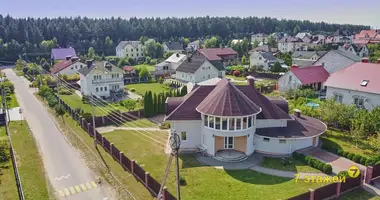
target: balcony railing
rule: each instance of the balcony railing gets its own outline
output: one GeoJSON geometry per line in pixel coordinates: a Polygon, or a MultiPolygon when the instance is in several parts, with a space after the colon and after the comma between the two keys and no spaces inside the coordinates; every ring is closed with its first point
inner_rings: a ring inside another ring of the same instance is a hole
{"type": "Polygon", "coordinates": [[[124,81],[123,78],[113,78],[111,79],[100,79],[92,80],[93,85],[94,84],[107,83],[122,82],[124,81]]]}

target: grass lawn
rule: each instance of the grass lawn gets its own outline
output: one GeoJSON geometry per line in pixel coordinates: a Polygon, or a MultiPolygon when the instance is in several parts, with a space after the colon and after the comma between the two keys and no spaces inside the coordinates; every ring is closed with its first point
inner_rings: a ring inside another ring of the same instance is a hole
{"type": "Polygon", "coordinates": [[[346,193],[339,198],[339,200],[380,200],[380,197],[372,194],[368,192],[363,189],[359,188],[361,189],[358,189],[351,191],[347,193],[346,193]]]}
{"type": "Polygon", "coordinates": [[[238,77],[231,75],[227,75],[224,77],[229,78],[240,81],[244,81],[247,79],[244,77],[238,77]]]}
{"type": "Polygon", "coordinates": [[[138,128],[136,127],[143,128],[158,128],[160,127],[156,124],[147,119],[143,118],[145,119],[140,119],[133,121],[126,122],[122,125],[124,126],[134,128],[138,128]]]}
{"type": "Polygon", "coordinates": [[[154,65],[141,64],[139,65],[133,66],[138,68],[141,67],[145,67],[149,70],[147,71],[155,71],[156,69],[154,65]]]}
{"type": "Polygon", "coordinates": [[[273,169],[285,171],[299,172],[312,173],[322,173],[321,171],[316,169],[309,166],[303,162],[295,159],[292,159],[292,164],[286,165],[286,166],[281,163],[281,158],[275,158],[265,157],[262,163],[260,163],[260,166],[273,169]]]}
{"type": "MultiPolygon", "coordinates": [[[[18,199],[18,192],[17,187],[11,160],[10,159],[6,162],[0,163],[0,199],[18,199]]],[[[0,141],[7,141],[8,143],[8,138],[5,131],[5,127],[4,126],[0,128],[0,141]]]]}
{"type": "Polygon", "coordinates": [[[26,121],[19,121],[15,122],[11,122],[9,128],[15,153],[17,160],[18,167],[23,189],[24,191],[25,199],[49,199],[49,195],[48,188],[50,186],[47,179],[45,175],[44,167],[42,159],[40,155],[33,136],[29,129],[28,125],[26,121]]]}
{"type": "MultiPolygon", "coordinates": [[[[60,95],[60,96],[64,102],[70,106],[71,108],[76,109],[74,108],[79,108],[83,109],[85,113],[92,113],[92,109],[91,104],[83,104],[81,99],[78,95],[74,94],[70,95],[60,95]]],[[[103,107],[95,108],[95,110],[94,111],[96,116],[102,116],[106,115],[109,111],[110,109],[113,110],[117,109],[123,112],[127,112],[128,110],[124,107],[123,107],[118,104],[111,104],[114,106],[107,106],[103,107]]],[[[96,106],[98,107],[100,105],[96,106]]]]}
{"type": "Polygon", "coordinates": [[[148,91],[152,91],[154,93],[160,93],[169,91],[169,87],[166,86],[162,84],[158,83],[139,83],[137,84],[129,84],[125,86],[128,90],[135,89],[135,93],[139,94],[140,95],[146,95],[144,94],[148,91]]]}
{"type": "MultiPolygon", "coordinates": [[[[321,186],[317,184],[295,183],[295,179],[277,177],[263,174],[250,170],[225,170],[215,169],[214,167],[202,166],[193,155],[180,155],[180,173],[187,183],[185,186],[181,186],[181,195],[183,199],[193,200],[198,199],[282,199],[291,197],[302,193],[306,191],[310,188],[315,188],[321,186]]],[[[158,181],[162,180],[168,158],[158,143],[165,141],[166,134],[158,132],[145,132],[127,131],[115,131],[102,134],[120,150],[124,152],[128,158],[135,160],[158,181]]],[[[171,193],[175,195],[175,183],[174,164],[173,162],[166,185],[171,193]]]]}
{"type": "MultiPolygon", "coordinates": [[[[15,94],[11,94],[11,101],[9,103],[8,107],[11,108],[19,107],[19,105],[17,101],[16,95],[15,94]]],[[[2,102],[2,98],[0,95],[0,102],[2,102]]]]}
{"type": "Polygon", "coordinates": [[[336,148],[341,149],[345,151],[357,154],[364,156],[371,157],[369,156],[373,156],[377,153],[374,152],[370,149],[366,148],[366,144],[365,146],[366,141],[362,141],[358,143],[358,147],[356,147],[356,144],[350,140],[350,139],[347,135],[347,133],[344,133],[338,130],[335,130],[330,128],[326,133],[322,135],[322,139],[321,137],[323,143],[336,148]]]}

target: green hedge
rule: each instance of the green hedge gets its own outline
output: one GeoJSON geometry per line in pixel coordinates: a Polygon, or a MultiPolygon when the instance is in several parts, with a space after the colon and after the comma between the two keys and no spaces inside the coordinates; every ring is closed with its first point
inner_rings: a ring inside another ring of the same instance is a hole
{"type": "Polygon", "coordinates": [[[376,163],[380,163],[380,159],[379,157],[369,158],[362,156],[361,155],[345,151],[344,150],[335,148],[325,144],[322,144],[321,148],[325,150],[338,155],[344,157],[353,161],[359,164],[361,164],[367,166],[372,166],[376,164],[376,163]]]}
{"type": "Polygon", "coordinates": [[[332,173],[332,169],[331,165],[323,162],[311,156],[305,156],[305,155],[301,153],[293,152],[293,158],[298,160],[302,161],[310,166],[319,170],[327,174],[331,174],[332,173]]]}

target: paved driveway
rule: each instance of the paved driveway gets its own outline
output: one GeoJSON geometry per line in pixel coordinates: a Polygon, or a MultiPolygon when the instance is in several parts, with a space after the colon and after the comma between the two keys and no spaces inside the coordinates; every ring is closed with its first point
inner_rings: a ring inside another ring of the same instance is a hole
{"type": "Polygon", "coordinates": [[[310,155],[314,157],[331,165],[333,169],[333,172],[337,174],[341,171],[347,171],[347,170],[350,166],[355,165],[359,167],[362,171],[365,171],[366,167],[362,165],[356,163],[348,159],[334,154],[326,151],[319,148],[315,148],[311,149],[308,149],[299,151],[306,155],[310,155]]]}

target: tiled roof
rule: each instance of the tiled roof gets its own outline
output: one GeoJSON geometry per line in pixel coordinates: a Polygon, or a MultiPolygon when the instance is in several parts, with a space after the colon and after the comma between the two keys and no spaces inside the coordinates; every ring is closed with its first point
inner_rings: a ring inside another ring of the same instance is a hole
{"type": "Polygon", "coordinates": [[[66,58],[66,56],[77,57],[76,52],[74,48],[53,48],[51,51],[51,57],[56,60],[65,60],[66,58]]]}
{"type": "Polygon", "coordinates": [[[294,120],[288,120],[287,123],[287,127],[283,127],[261,128],[257,128],[255,134],[262,136],[270,137],[287,138],[311,137],[316,136],[322,134],[327,130],[327,126],[324,123],[317,119],[306,116],[297,117],[292,115],[293,119],[294,120]]]}
{"type": "Polygon", "coordinates": [[[265,59],[270,61],[274,61],[275,62],[279,60],[280,59],[278,59],[270,52],[260,52],[261,56],[265,59]]]}
{"type": "Polygon", "coordinates": [[[343,31],[338,29],[336,32],[334,32],[332,36],[350,36],[353,34],[347,30],[345,30],[343,31]]]}
{"type": "MultiPolygon", "coordinates": [[[[166,120],[200,120],[202,115],[196,110],[197,106],[217,87],[215,85],[211,85],[203,86],[196,85],[191,92],[184,97],[184,101],[172,112],[168,116],[167,114],[166,120]]],[[[245,96],[261,109],[261,112],[257,115],[257,119],[290,119],[289,115],[263,95],[252,86],[248,85],[240,86],[234,86],[241,91],[245,96]]],[[[220,106],[224,105],[224,102],[218,103],[215,102],[212,104],[216,104],[220,106]]]]}
{"type": "Polygon", "coordinates": [[[195,55],[195,54],[190,58],[186,59],[185,61],[180,64],[176,70],[176,71],[188,73],[195,73],[203,63],[207,61],[207,59],[203,56],[195,55]]]}
{"type": "Polygon", "coordinates": [[[218,60],[209,60],[210,63],[219,71],[224,71],[225,69],[225,68],[222,62],[218,60]]]}
{"type": "Polygon", "coordinates": [[[331,50],[342,55],[352,60],[357,62],[361,61],[361,57],[360,57],[357,55],[347,51],[341,50],[337,49],[339,50],[331,50]]]}
{"type": "Polygon", "coordinates": [[[329,74],[323,66],[310,66],[312,67],[295,68],[291,68],[291,72],[300,80],[302,84],[308,84],[315,83],[324,82],[328,79],[329,75],[329,74]]]}
{"type": "Polygon", "coordinates": [[[357,62],[330,75],[325,84],[327,86],[351,90],[371,93],[380,94],[380,80],[379,76],[380,72],[380,64],[371,63],[367,63],[357,62]],[[366,86],[361,86],[361,83],[365,80],[369,81],[366,86]]]}
{"type": "Polygon", "coordinates": [[[173,50],[183,50],[183,49],[182,45],[178,42],[164,42],[164,46],[165,45],[168,47],[169,51],[171,50],[175,51],[173,50]]]}
{"type": "Polygon", "coordinates": [[[101,62],[95,61],[89,68],[86,64],[86,67],[84,67],[78,70],[78,73],[80,73],[86,76],[96,67],[100,68],[104,68],[105,71],[112,72],[116,72],[123,73],[122,69],[121,69],[109,62],[105,61],[99,61],[101,62]]]}
{"type": "Polygon", "coordinates": [[[312,66],[315,61],[306,59],[292,59],[292,64],[297,65],[300,67],[303,67],[312,66]]]}
{"type": "Polygon", "coordinates": [[[231,83],[227,79],[223,79],[218,82],[216,86],[212,91],[195,109],[204,114],[210,115],[221,116],[245,116],[259,113],[262,109],[259,107],[231,83]]]}
{"type": "Polygon", "coordinates": [[[186,57],[186,55],[184,54],[174,54],[172,55],[164,61],[168,62],[172,62],[176,63],[186,57]]]}
{"type": "Polygon", "coordinates": [[[74,60],[74,61],[70,59],[71,60],[63,60],[53,66],[50,70],[50,72],[54,74],[68,67],[77,62],[79,62],[79,60],[78,59],[74,60]]]}
{"type": "Polygon", "coordinates": [[[208,60],[220,60],[222,59],[221,56],[237,55],[238,53],[231,48],[207,48],[205,49],[198,49],[197,51],[201,52],[204,56],[206,56],[208,60]]]}
{"type": "Polygon", "coordinates": [[[299,38],[291,37],[285,37],[281,39],[280,38],[279,43],[286,43],[299,42],[303,42],[303,40],[299,38]]]}
{"type": "Polygon", "coordinates": [[[355,39],[361,38],[365,38],[369,37],[370,38],[374,38],[376,37],[378,33],[377,34],[377,30],[362,30],[360,33],[355,35],[355,39]]]}
{"type": "Polygon", "coordinates": [[[130,45],[134,47],[135,48],[137,48],[140,43],[140,41],[121,41],[116,48],[117,49],[122,49],[127,45],[129,44],[130,45]]]}
{"type": "Polygon", "coordinates": [[[125,71],[133,71],[134,69],[134,67],[132,66],[124,66],[123,69],[125,71]]]}
{"type": "Polygon", "coordinates": [[[312,51],[295,51],[292,55],[291,57],[293,58],[306,59],[310,59],[313,55],[317,54],[316,52],[312,51]]]}

